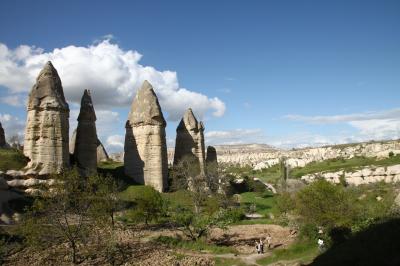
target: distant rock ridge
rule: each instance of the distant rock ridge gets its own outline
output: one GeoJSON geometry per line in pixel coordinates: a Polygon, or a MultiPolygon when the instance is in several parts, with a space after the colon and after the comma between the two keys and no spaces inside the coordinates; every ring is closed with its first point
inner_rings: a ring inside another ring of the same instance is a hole
{"type": "Polygon", "coordinates": [[[143,85],[138,91],[133,101],[126,125],[126,130],[124,152],[124,164],[125,174],[133,178],[138,183],[152,186],[159,191],[164,191],[167,189],[168,165],[165,128],[166,124],[156,95],[151,84],[147,81],[144,81],[143,85]]]}
{"type": "Polygon", "coordinates": [[[307,183],[309,183],[319,179],[324,179],[330,182],[337,184],[342,183],[341,179],[347,183],[348,185],[352,185],[356,186],[364,184],[368,184],[380,182],[391,183],[395,183],[400,182],[400,164],[390,166],[382,167],[377,167],[371,166],[360,168],[355,171],[346,171],[342,170],[334,172],[320,172],[312,174],[308,174],[301,177],[301,179],[307,183]]]}
{"type": "Polygon", "coordinates": [[[24,154],[31,160],[26,167],[27,172],[43,175],[47,174],[58,173],[69,166],[69,153],[68,149],[69,137],[69,107],[65,99],[61,82],[56,69],[48,61],[39,74],[36,80],[36,84],[33,86],[29,95],[27,110],[28,111],[25,131],[24,150],[24,154]]]}
{"type": "Polygon", "coordinates": [[[176,130],[177,133],[175,145],[174,160],[173,164],[176,165],[183,159],[186,157],[196,158],[199,163],[199,173],[204,175],[206,171],[205,166],[205,154],[204,131],[204,126],[202,122],[197,120],[190,107],[185,113],[178,126],[176,130]]]}

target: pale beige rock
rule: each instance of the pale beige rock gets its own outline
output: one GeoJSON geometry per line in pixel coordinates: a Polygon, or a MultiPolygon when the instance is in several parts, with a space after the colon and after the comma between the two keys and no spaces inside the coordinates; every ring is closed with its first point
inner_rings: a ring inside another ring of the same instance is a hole
{"type": "Polygon", "coordinates": [[[95,112],[92,101],[90,92],[89,90],[85,90],[81,100],[81,105],[80,112],[78,118],[78,124],[76,132],[75,146],[74,153],[74,160],[78,168],[81,175],[86,176],[97,173],[97,149],[98,141],[96,127],[96,117],[95,112]]]}
{"type": "Polygon", "coordinates": [[[39,74],[33,87],[29,95],[27,110],[28,112],[25,132],[24,149],[24,154],[31,160],[26,167],[26,169],[41,175],[46,174],[58,173],[69,166],[69,155],[68,148],[69,138],[68,134],[69,130],[69,107],[65,100],[61,81],[56,70],[49,61],[39,74]]]}
{"type": "Polygon", "coordinates": [[[148,81],[144,81],[143,85],[138,91],[133,101],[126,125],[124,165],[125,170],[125,174],[133,178],[138,183],[152,186],[159,191],[165,191],[167,188],[168,163],[166,143],[166,135],[165,130],[166,124],[156,95],[151,85],[148,81]]]}
{"type": "Polygon", "coordinates": [[[101,162],[106,161],[110,159],[107,152],[105,148],[99,139],[98,138],[97,145],[97,162],[101,162]]]}
{"type": "Polygon", "coordinates": [[[6,142],[5,137],[5,133],[1,123],[0,121],[0,148],[5,147],[7,145],[6,142]]]}
{"type": "Polygon", "coordinates": [[[196,118],[193,113],[192,109],[189,108],[185,113],[178,126],[176,130],[177,134],[176,139],[174,158],[174,165],[177,165],[182,159],[189,158],[197,158],[199,165],[199,173],[203,175],[205,174],[205,156],[204,133],[204,126],[202,122],[198,122],[196,118]]]}

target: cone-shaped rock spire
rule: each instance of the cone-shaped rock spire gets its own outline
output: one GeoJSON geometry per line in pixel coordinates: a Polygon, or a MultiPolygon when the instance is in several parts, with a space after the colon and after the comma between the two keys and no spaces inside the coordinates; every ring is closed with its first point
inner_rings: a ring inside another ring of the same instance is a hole
{"type": "MultiPolygon", "coordinates": [[[[105,148],[99,139],[97,139],[97,163],[109,160],[109,156],[105,148]]],[[[69,143],[69,151],[72,156],[73,159],[74,157],[75,149],[76,137],[77,133],[77,129],[74,130],[69,143]]]]}
{"type": "Polygon", "coordinates": [[[65,100],[61,81],[56,70],[49,61],[41,71],[36,79],[36,83],[32,88],[29,97],[27,108],[27,120],[25,132],[24,149],[24,153],[30,160],[26,168],[32,173],[45,174],[58,173],[63,169],[69,166],[69,154],[68,149],[69,135],[69,107],[65,100]]]}
{"type": "Polygon", "coordinates": [[[138,91],[133,101],[132,105],[126,126],[124,166],[126,175],[132,177],[136,182],[152,186],[159,191],[164,191],[167,187],[168,161],[167,154],[165,129],[166,125],[157,97],[151,85],[148,81],[144,81],[143,85],[138,91]]]}
{"type": "Polygon", "coordinates": [[[4,130],[0,121],[0,147],[5,147],[6,145],[5,135],[4,130]]]}
{"type": "Polygon", "coordinates": [[[96,127],[96,117],[95,112],[92,101],[90,91],[85,89],[83,96],[82,96],[80,112],[78,118],[78,124],[76,132],[76,136],[74,152],[74,160],[77,165],[80,172],[83,176],[87,176],[93,174],[97,172],[97,147],[98,141],[96,127]]]}
{"type": "Polygon", "coordinates": [[[204,132],[204,126],[202,122],[198,122],[190,107],[185,113],[179,124],[177,128],[176,143],[174,157],[174,165],[177,165],[182,159],[187,158],[194,157],[198,159],[199,165],[199,173],[205,174],[205,155],[204,132]]]}

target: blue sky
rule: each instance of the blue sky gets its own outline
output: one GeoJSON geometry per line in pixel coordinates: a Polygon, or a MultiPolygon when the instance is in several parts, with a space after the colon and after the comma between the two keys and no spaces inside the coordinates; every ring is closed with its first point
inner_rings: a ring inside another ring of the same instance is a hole
{"type": "Polygon", "coordinates": [[[43,62],[50,58],[60,73],[71,109],[71,120],[75,120],[79,99],[86,86],[91,88],[98,114],[98,131],[103,142],[112,150],[120,150],[124,132],[124,124],[134,92],[144,78],[149,78],[160,97],[163,110],[169,114],[167,132],[169,144],[173,145],[177,120],[185,108],[194,105],[195,112],[205,120],[207,143],[212,144],[250,142],[267,143],[282,147],[294,147],[379,139],[400,138],[400,1],[310,1],[26,1],[1,1],[0,9],[0,120],[9,134],[22,133],[25,117],[24,100],[43,62]]]}

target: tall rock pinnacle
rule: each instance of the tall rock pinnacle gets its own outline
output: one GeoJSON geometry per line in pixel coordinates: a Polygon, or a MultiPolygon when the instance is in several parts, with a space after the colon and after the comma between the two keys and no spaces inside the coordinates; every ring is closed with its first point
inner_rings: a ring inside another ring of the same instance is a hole
{"type": "Polygon", "coordinates": [[[199,165],[199,173],[205,175],[205,155],[204,132],[204,126],[202,122],[198,122],[190,107],[185,113],[179,124],[177,128],[176,143],[174,157],[174,165],[177,165],[182,159],[190,157],[198,159],[199,165]]]}
{"type": "Polygon", "coordinates": [[[68,149],[69,135],[69,107],[65,100],[61,81],[56,70],[50,62],[47,62],[39,74],[36,80],[36,84],[32,87],[29,97],[27,109],[27,121],[25,130],[24,153],[30,160],[26,168],[29,172],[40,174],[46,174],[59,173],[65,168],[69,166],[69,153],[68,149]]]}
{"type": "Polygon", "coordinates": [[[0,121],[0,147],[5,147],[6,145],[5,135],[4,130],[0,121]]]}
{"type": "Polygon", "coordinates": [[[125,174],[131,177],[138,183],[152,186],[159,191],[165,191],[167,187],[168,163],[166,143],[166,135],[165,131],[166,123],[164,118],[156,95],[151,85],[148,81],[144,81],[143,85],[138,91],[133,101],[126,126],[125,145],[125,153],[124,160],[125,174]]]}
{"type": "Polygon", "coordinates": [[[96,127],[96,117],[95,112],[92,101],[90,92],[89,90],[85,90],[81,100],[81,105],[80,112],[78,118],[78,124],[76,132],[75,146],[74,151],[74,159],[82,176],[87,176],[93,174],[97,172],[97,149],[98,141],[96,127]]]}

